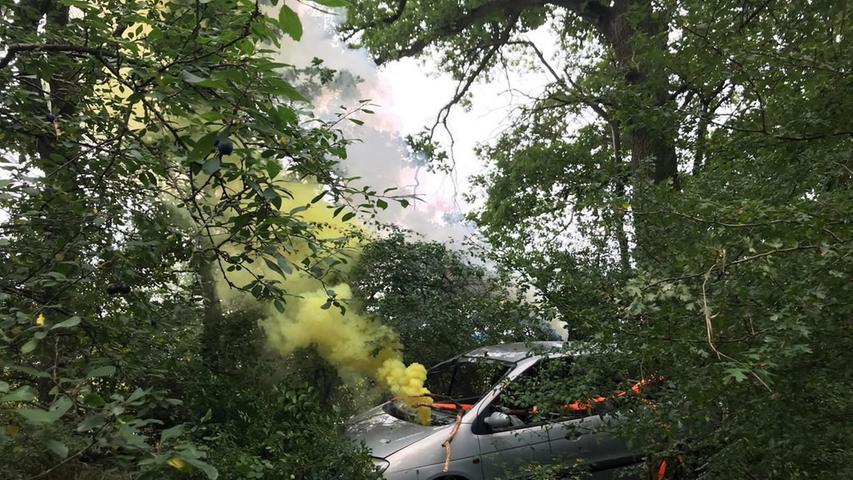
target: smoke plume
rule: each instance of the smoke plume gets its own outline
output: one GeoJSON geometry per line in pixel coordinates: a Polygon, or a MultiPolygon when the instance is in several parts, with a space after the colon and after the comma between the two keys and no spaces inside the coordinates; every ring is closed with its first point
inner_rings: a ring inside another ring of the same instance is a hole
{"type": "MultiPolygon", "coordinates": [[[[426,368],[420,363],[403,364],[399,336],[390,328],[371,318],[357,314],[352,308],[339,308],[328,303],[330,296],[345,306],[351,295],[351,288],[345,283],[324,286],[317,278],[301,270],[295,270],[282,281],[282,285],[289,295],[283,313],[267,305],[266,316],[260,323],[271,347],[280,354],[287,355],[301,349],[312,348],[326,361],[337,369],[343,381],[354,382],[364,378],[370,378],[416,411],[419,421],[429,424],[430,410],[426,405],[432,402],[425,387],[426,368]]],[[[321,190],[320,186],[298,182],[287,182],[281,185],[294,197],[283,201],[280,211],[289,212],[298,207],[308,207],[298,214],[302,220],[316,226],[318,240],[339,238],[360,228],[333,215],[333,208],[323,202],[310,203],[321,190]]],[[[279,274],[255,261],[251,274],[244,270],[227,273],[228,278],[221,277],[217,287],[219,296],[232,306],[237,307],[240,302],[253,302],[251,298],[230,288],[229,282],[240,286],[250,284],[256,274],[271,279],[280,278],[279,274]]],[[[307,245],[296,242],[287,249],[281,248],[278,252],[296,266],[309,252],[307,245]]],[[[361,246],[353,240],[348,245],[343,255],[356,258],[361,246]]]]}

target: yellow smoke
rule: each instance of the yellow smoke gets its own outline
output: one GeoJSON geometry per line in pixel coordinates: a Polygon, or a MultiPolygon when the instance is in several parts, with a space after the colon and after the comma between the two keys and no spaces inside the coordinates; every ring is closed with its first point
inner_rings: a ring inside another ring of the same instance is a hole
{"type": "MultiPolygon", "coordinates": [[[[350,382],[369,377],[413,409],[421,423],[429,425],[431,399],[425,386],[426,368],[420,363],[406,365],[402,362],[401,345],[395,331],[373,319],[359,315],[349,308],[342,309],[327,304],[331,291],[337,301],[345,305],[352,295],[350,287],[345,282],[325,287],[317,279],[302,271],[295,271],[281,283],[289,294],[284,313],[267,306],[267,317],[260,322],[271,347],[283,355],[307,348],[314,348],[323,359],[335,367],[343,380],[350,382]]],[[[318,185],[295,182],[283,182],[278,185],[289,191],[293,198],[283,201],[281,211],[288,212],[297,207],[309,207],[298,214],[301,220],[312,223],[320,228],[317,235],[320,239],[340,238],[354,227],[333,216],[333,209],[323,202],[311,204],[311,200],[321,191],[318,185]]],[[[288,252],[281,248],[279,252],[296,265],[307,252],[306,245],[297,245],[288,252]]],[[[217,287],[220,297],[234,301],[246,301],[247,295],[236,295],[223,280],[217,287]]],[[[241,286],[250,283],[253,277],[247,272],[228,272],[228,281],[241,286]]],[[[252,267],[254,274],[261,274],[268,278],[279,278],[278,274],[265,267],[252,267]]],[[[352,240],[347,246],[351,254],[357,254],[360,246],[352,240]]]]}
{"type": "MultiPolygon", "coordinates": [[[[405,365],[400,351],[401,347],[397,334],[391,329],[372,319],[358,315],[348,308],[345,313],[335,306],[324,308],[329,296],[327,289],[315,278],[301,271],[296,270],[280,283],[290,296],[283,314],[271,307],[267,307],[268,316],[261,322],[271,347],[283,355],[307,348],[314,348],[322,358],[335,367],[343,380],[348,381],[369,377],[413,409],[421,423],[428,424],[430,419],[429,392],[424,386],[427,371],[421,363],[405,365]]],[[[323,241],[346,236],[354,226],[342,222],[324,202],[309,203],[320,191],[319,185],[292,181],[282,181],[278,185],[289,191],[293,198],[284,200],[280,210],[286,213],[297,207],[309,207],[296,215],[302,220],[319,227],[316,236],[323,241]]],[[[112,99],[118,103],[125,103],[129,98],[131,91],[123,87],[117,78],[108,76],[106,81],[95,89],[96,95],[112,99]]],[[[227,303],[253,301],[248,295],[235,292],[220,275],[217,287],[218,297],[227,303]]],[[[128,123],[129,130],[139,130],[145,127],[145,109],[140,101],[131,107],[128,123]]],[[[279,248],[279,253],[296,265],[307,254],[307,244],[279,248]]],[[[126,39],[148,35],[152,27],[146,23],[135,23],[121,35],[126,39]]],[[[246,270],[227,273],[229,282],[239,286],[249,285],[253,278],[246,270]]],[[[350,288],[345,282],[329,287],[338,301],[344,302],[352,297],[350,288]]],[[[278,278],[279,274],[263,266],[261,261],[256,261],[251,268],[255,274],[263,274],[267,279],[278,278]]],[[[360,247],[353,241],[346,245],[354,255],[360,247]]],[[[161,9],[168,8],[168,1],[161,1],[155,8],[161,9]]],[[[196,180],[201,185],[207,180],[202,173],[196,180]]],[[[119,69],[120,75],[127,75],[129,67],[119,69]]],[[[220,196],[215,192],[210,192],[209,201],[220,196]]],[[[236,161],[232,158],[224,158],[223,162],[236,161]]],[[[232,209],[223,214],[236,214],[232,209]]],[[[227,236],[227,232],[221,232],[222,239],[227,236]]],[[[236,192],[240,186],[232,185],[236,192]]]]}

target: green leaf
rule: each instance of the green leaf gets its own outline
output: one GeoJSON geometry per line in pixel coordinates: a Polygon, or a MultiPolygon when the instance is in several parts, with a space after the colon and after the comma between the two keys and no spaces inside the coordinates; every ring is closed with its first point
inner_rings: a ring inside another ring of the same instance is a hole
{"type": "Polygon", "coordinates": [[[72,316],[66,320],[55,325],[51,327],[51,330],[59,329],[64,328],[71,328],[76,326],[80,324],[81,320],[78,316],[72,316]]]}
{"type": "Polygon", "coordinates": [[[197,140],[193,149],[187,157],[190,162],[199,162],[202,160],[213,151],[217,136],[218,136],[218,132],[210,132],[197,140]]]}
{"type": "Polygon", "coordinates": [[[0,397],[0,403],[9,402],[27,402],[33,400],[34,396],[33,391],[31,386],[25,385],[15,390],[0,397]]]}
{"type": "Polygon", "coordinates": [[[16,412],[30,423],[35,424],[46,424],[51,423],[56,420],[50,413],[51,412],[39,409],[21,409],[16,412]]]}
{"type": "Polygon", "coordinates": [[[342,223],[343,222],[346,222],[350,220],[355,217],[356,214],[354,212],[350,212],[346,214],[341,218],[342,223]]]}
{"type": "Polygon", "coordinates": [[[205,79],[183,69],[182,74],[182,75],[185,81],[192,84],[198,84],[206,80],[207,79],[205,79]]]}
{"type": "Polygon", "coordinates": [[[274,159],[267,162],[266,166],[266,170],[268,175],[270,179],[276,178],[282,170],[282,166],[279,161],[274,159]]]}
{"type": "Polygon", "coordinates": [[[224,119],[223,118],[222,114],[216,111],[207,111],[209,112],[204,112],[199,114],[200,117],[207,121],[212,122],[220,120],[224,119]]]}
{"type": "Polygon", "coordinates": [[[283,276],[285,274],[280,269],[276,263],[266,258],[262,259],[268,267],[275,272],[283,276]]]}
{"type": "Polygon", "coordinates": [[[26,354],[32,352],[38,346],[39,342],[40,341],[36,338],[32,338],[20,347],[20,352],[26,354]]]}
{"type": "Polygon", "coordinates": [[[279,193],[273,187],[269,187],[262,192],[262,197],[269,201],[274,200],[272,199],[280,198],[279,193]]]}
{"type": "Polygon", "coordinates": [[[46,443],[47,448],[52,452],[61,458],[65,459],[68,455],[69,450],[67,446],[63,443],[56,440],[48,440],[46,443]]]}
{"type": "Polygon", "coordinates": [[[747,374],[748,370],[741,368],[730,368],[725,371],[724,383],[727,383],[733,379],[735,382],[739,383],[747,379],[747,374]]]}
{"type": "Polygon", "coordinates": [[[88,416],[82,421],[78,424],[77,428],[77,432],[85,432],[99,427],[105,424],[106,420],[105,414],[97,413],[88,416]]]}
{"type": "Polygon", "coordinates": [[[219,155],[215,155],[210,158],[203,163],[202,169],[206,174],[211,175],[218,171],[221,167],[221,159],[219,155]]]}
{"type": "Polygon", "coordinates": [[[284,79],[275,77],[277,78],[269,79],[269,85],[264,90],[272,94],[286,97],[292,100],[306,102],[309,100],[304,96],[284,79]]]}
{"type": "Polygon", "coordinates": [[[71,407],[73,403],[68,397],[62,396],[57,399],[48,411],[40,409],[20,409],[15,412],[21,416],[30,423],[36,425],[43,425],[53,423],[64,415],[71,407]]]}
{"type": "Polygon", "coordinates": [[[209,464],[205,462],[195,458],[181,457],[188,463],[202,471],[206,475],[209,480],[216,480],[218,477],[218,472],[216,468],[209,464]]]}
{"type": "Polygon", "coordinates": [[[376,203],[377,207],[378,207],[384,210],[385,209],[388,207],[388,203],[385,200],[381,199],[377,199],[376,203]]]}
{"type": "Polygon", "coordinates": [[[93,392],[88,392],[84,397],[83,401],[86,405],[98,408],[103,407],[106,403],[102,396],[97,393],[93,392]]]}
{"type": "Polygon", "coordinates": [[[128,403],[135,402],[142,398],[149,393],[149,389],[145,389],[137,388],[126,400],[128,403]]]}
{"type": "Polygon", "coordinates": [[[318,202],[319,201],[326,195],[327,191],[323,190],[325,191],[323,191],[311,199],[310,203],[313,204],[318,202]]]}
{"type": "Polygon", "coordinates": [[[184,430],[184,425],[180,424],[173,427],[166,429],[161,432],[160,439],[160,444],[168,440],[179,437],[183,434],[184,430]]]}
{"type": "Polygon", "coordinates": [[[290,8],[287,5],[283,4],[279,13],[279,25],[283,32],[287,34],[297,41],[300,41],[303,31],[302,24],[297,14],[290,8]]]}
{"type": "Polygon", "coordinates": [[[223,78],[212,78],[210,79],[203,79],[200,81],[195,83],[196,86],[207,88],[216,89],[224,89],[228,88],[228,82],[223,78]]]}
{"type": "Polygon", "coordinates": [[[285,311],[285,304],[280,300],[275,298],[274,302],[274,306],[278,312],[283,314],[285,311]]]}
{"type": "Polygon", "coordinates": [[[278,252],[275,256],[278,267],[286,274],[291,274],[293,271],[290,263],[284,256],[279,253],[278,252]]]}
{"type": "Polygon", "coordinates": [[[125,448],[130,447],[136,449],[142,449],[147,447],[144,435],[141,434],[138,429],[128,424],[118,424],[117,437],[126,443],[125,448]]]}
{"type": "Polygon", "coordinates": [[[116,367],[110,365],[108,366],[98,367],[90,371],[86,376],[90,378],[105,377],[110,377],[114,375],[116,371],[116,367]]]}
{"type": "Polygon", "coordinates": [[[343,7],[350,7],[351,3],[347,0],[312,0],[316,3],[325,6],[334,8],[343,7]]]}

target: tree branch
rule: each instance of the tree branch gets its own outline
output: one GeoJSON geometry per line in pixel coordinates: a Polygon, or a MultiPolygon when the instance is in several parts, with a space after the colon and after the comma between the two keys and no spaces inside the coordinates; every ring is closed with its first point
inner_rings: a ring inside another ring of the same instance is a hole
{"type": "Polygon", "coordinates": [[[432,138],[435,130],[439,124],[443,124],[446,130],[450,133],[447,127],[447,121],[451,108],[462,99],[469,90],[472,84],[487,67],[502,46],[506,44],[509,38],[520,13],[516,12],[495,42],[488,44],[491,48],[484,54],[479,63],[474,69],[472,73],[460,81],[451,100],[441,108],[430,131],[430,138],[432,138]]]}
{"type": "Polygon", "coordinates": [[[0,61],[0,69],[7,67],[16,57],[18,53],[29,52],[62,52],[83,54],[116,58],[115,54],[102,48],[98,48],[72,45],[56,44],[13,44],[8,46],[6,55],[0,61]]]}
{"type": "Polygon", "coordinates": [[[346,42],[359,33],[365,30],[370,29],[383,25],[390,25],[392,24],[401,18],[407,4],[407,0],[399,0],[396,11],[391,15],[366,24],[360,27],[354,28],[347,34],[343,36],[343,40],[346,42]]]}
{"type": "MultiPolygon", "coordinates": [[[[375,60],[378,66],[387,61],[418,55],[430,44],[440,39],[459,34],[468,28],[490,17],[505,18],[514,14],[513,21],[517,21],[518,15],[525,9],[552,5],[565,8],[591,23],[604,34],[606,25],[612,17],[611,8],[596,0],[560,0],[554,1],[532,0],[499,0],[478,6],[465,13],[461,12],[447,23],[438,27],[421,37],[416,39],[407,47],[402,48],[391,57],[377,57],[375,60]]],[[[375,26],[380,22],[390,26],[402,17],[406,2],[402,0],[395,14],[371,25],[375,26]]],[[[367,26],[357,28],[344,38],[347,40],[367,26]]]]}

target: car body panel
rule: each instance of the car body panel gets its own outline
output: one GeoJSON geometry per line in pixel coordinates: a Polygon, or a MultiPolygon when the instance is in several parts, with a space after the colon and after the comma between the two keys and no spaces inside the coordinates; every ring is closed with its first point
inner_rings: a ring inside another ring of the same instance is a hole
{"type": "MultiPolygon", "coordinates": [[[[624,441],[604,432],[598,431],[608,423],[616,420],[610,416],[591,415],[586,417],[554,423],[549,430],[549,437],[552,450],[561,462],[570,465],[581,462],[595,472],[611,470],[638,463],[641,459],[638,454],[630,449],[624,441]]],[[[598,474],[595,478],[610,478],[598,474]]]]}
{"type": "Polygon", "coordinates": [[[521,342],[504,344],[495,346],[483,347],[476,349],[461,355],[468,358],[486,358],[513,363],[517,363],[524,359],[538,355],[538,351],[559,351],[563,346],[565,342],[553,341],[544,341],[540,342],[531,342],[527,343],[521,342]]]}
{"type": "Polygon", "coordinates": [[[573,464],[576,460],[594,469],[590,479],[624,478],[614,475],[617,471],[641,461],[640,456],[628,449],[624,442],[595,429],[613,418],[597,415],[574,419],[531,425],[509,430],[488,433],[480,427],[492,404],[504,387],[544,358],[573,355],[556,350],[564,346],[562,342],[535,342],[531,344],[520,343],[481,348],[465,353],[439,365],[457,361],[464,362],[485,359],[506,363],[511,366],[500,382],[483,395],[473,408],[464,414],[457,433],[451,444],[451,458],[448,471],[444,472],[445,450],[442,445],[450,434],[453,425],[425,426],[399,419],[387,413],[379,406],[351,419],[347,432],[350,437],[365,444],[374,456],[385,460],[390,464],[383,476],[388,480],[431,480],[453,476],[469,480],[506,478],[522,465],[533,463],[548,464],[552,463],[573,464]]]}
{"type": "Polygon", "coordinates": [[[547,425],[536,425],[536,426],[486,434],[477,436],[479,443],[483,478],[505,478],[524,465],[533,464],[546,464],[550,462],[552,456],[547,429],[547,425]]]}
{"type": "Polygon", "coordinates": [[[384,404],[370,410],[366,413],[352,419],[348,425],[347,432],[349,436],[360,440],[371,450],[373,457],[384,458],[439,431],[448,430],[447,426],[439,426],[433,427],[425,426],[399,419],[387,413],[383,409],[384,404]]]}
{"type": "MultiPolygon", "coordinates": [[[[552,457],[546,424],[484,434],[475,434],[480,447],[483,478],[504,477],[524,464],[537,463],[547,463],[552,457]]],[[[480,399],[476,407],[477,417],[481,419],[488,413],[489,407],[502,390],[503,384],[511,382],[539,361],[539,357],[530,356],[530,347],[524,352],[526,356],[522,355],[518,346],[525,344],[510,344],[502,347],[509,347],[503,353],[503,358],[514,358],[516,366],[507,373],[504,381],[497,385],[480,399]]],[[[554,343],[558,347],[561,342],[547,342],[554,343]]],[[[495,358],[495,355],[487,355],[488,358],[495,358]]]]}
{"type": "Polygon", "coordinates": [[[387,480],[402,479],[430,479],[453,474],[462,478],[475,479],[482,478],[482,471],[480,463],[480,449],[475,437],[470,434],[471,422],[465,423],[464,418],[451,444],[451,461],[447,472],[443,471],[446,456],[446,452],[442,444],[447,440],[452,428],[452,424],[443,427],[431,436],[420,441],[412,448],[405,448],[386,458],[390,465],[384,476],[387,480]]]}

